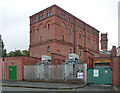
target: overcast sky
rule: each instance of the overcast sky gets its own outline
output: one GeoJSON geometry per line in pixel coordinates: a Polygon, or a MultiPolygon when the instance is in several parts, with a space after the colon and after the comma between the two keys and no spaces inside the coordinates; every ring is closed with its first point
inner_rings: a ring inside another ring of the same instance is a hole
{"type": "Polygon", "coordinates": [[[58,5],[59,6],[70,13],[87,23],[94,27],[100,31],[100,33],[108,33],[108,45],[110,50],[113,44],[114,45],[118,46],[118,1],[120,0],[0,0],[0,33],[2,36],[3,42],[4,40],[5,47],[7,50],[7,52],[12,51],[13,51],[16,49],[24,50],[29,48],[29,33],[30,29],[29,24],[30,24],[29,20],[29,16],[33,15],[33,14],[38,12],[54,4],[58,5]]]}

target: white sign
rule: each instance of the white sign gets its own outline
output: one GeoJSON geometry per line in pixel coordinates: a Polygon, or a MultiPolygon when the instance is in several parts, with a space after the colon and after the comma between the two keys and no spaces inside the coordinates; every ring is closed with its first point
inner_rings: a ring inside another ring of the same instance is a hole
{"type": "Polygon", "coordinates": [[[99,70],[94,70],[94,75],[93,73],[94,77],[99,77],[99,70]]]}
{"type": "Polygon", "coordinates": [[[80,72],[78,73],[77,74],[77,78],[82,79],[83,79],[83,74],[84,73],[80,72]]]}

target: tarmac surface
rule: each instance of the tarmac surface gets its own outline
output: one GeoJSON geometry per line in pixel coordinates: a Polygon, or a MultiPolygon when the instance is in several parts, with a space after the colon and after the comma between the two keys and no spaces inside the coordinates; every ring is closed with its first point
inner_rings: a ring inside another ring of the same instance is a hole
{"type": "Polygon", "coordinates": [[[52,83],[40,82],[36,82],[20,81],[3,81],[0,83],[0,87],[2,87],[2,91],[12,91],[10,92],[1,92],[4,93],[19,93],[20,90],[21,91],[24,91],[22,92],[20,92],[20,93],[24,93],[24,92],[31,93],[33,90],[33,93],[35,92],[36,93],[36,90],[39,93],[62,93],[60,92],[65,93],[120,93],[120,87],[114,87],[110,85],[87,85],[79,84],[63,83],[52,83]]]}

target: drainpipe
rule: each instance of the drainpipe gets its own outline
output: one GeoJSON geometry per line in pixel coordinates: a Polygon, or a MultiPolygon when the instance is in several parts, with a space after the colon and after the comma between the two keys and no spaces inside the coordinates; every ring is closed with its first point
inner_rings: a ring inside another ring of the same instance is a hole
{"type": "Polygon", "coordinates": [[[84,48],[86,51],[86,25],[84,23],[84,48]]]}
{"type": "Polygon", "coordinates": [[[73,50],[74,54],[76,50],[75,45],[76,45],[75,42],[76,44],[75,39],[76,35],[75,34],[75,22],[76,20],[74,16],[74,52],[73,50]]]}
{"type": "Polygon", "coordinates": [[[85,63],[87,60],[86,59],[87,55],[85,51],[86,51],[86,24],[84,22],[84,59],[85,63]]]}

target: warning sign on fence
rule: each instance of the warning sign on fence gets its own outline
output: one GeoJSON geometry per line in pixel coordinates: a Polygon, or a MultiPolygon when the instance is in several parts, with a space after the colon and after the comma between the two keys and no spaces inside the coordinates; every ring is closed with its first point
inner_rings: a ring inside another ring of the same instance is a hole
{"type": "Polygon", "coordinates": [[[99,70],[94,70],[94,75],[93,73],[94,77],[98,77],[99,75],[99,70]]]}
{"type": "Polygon", "coordinates": [[[82,79],[83,79],[83,72],[79,72],[78,74],[77,72],[77,78],[82,79]]]}

